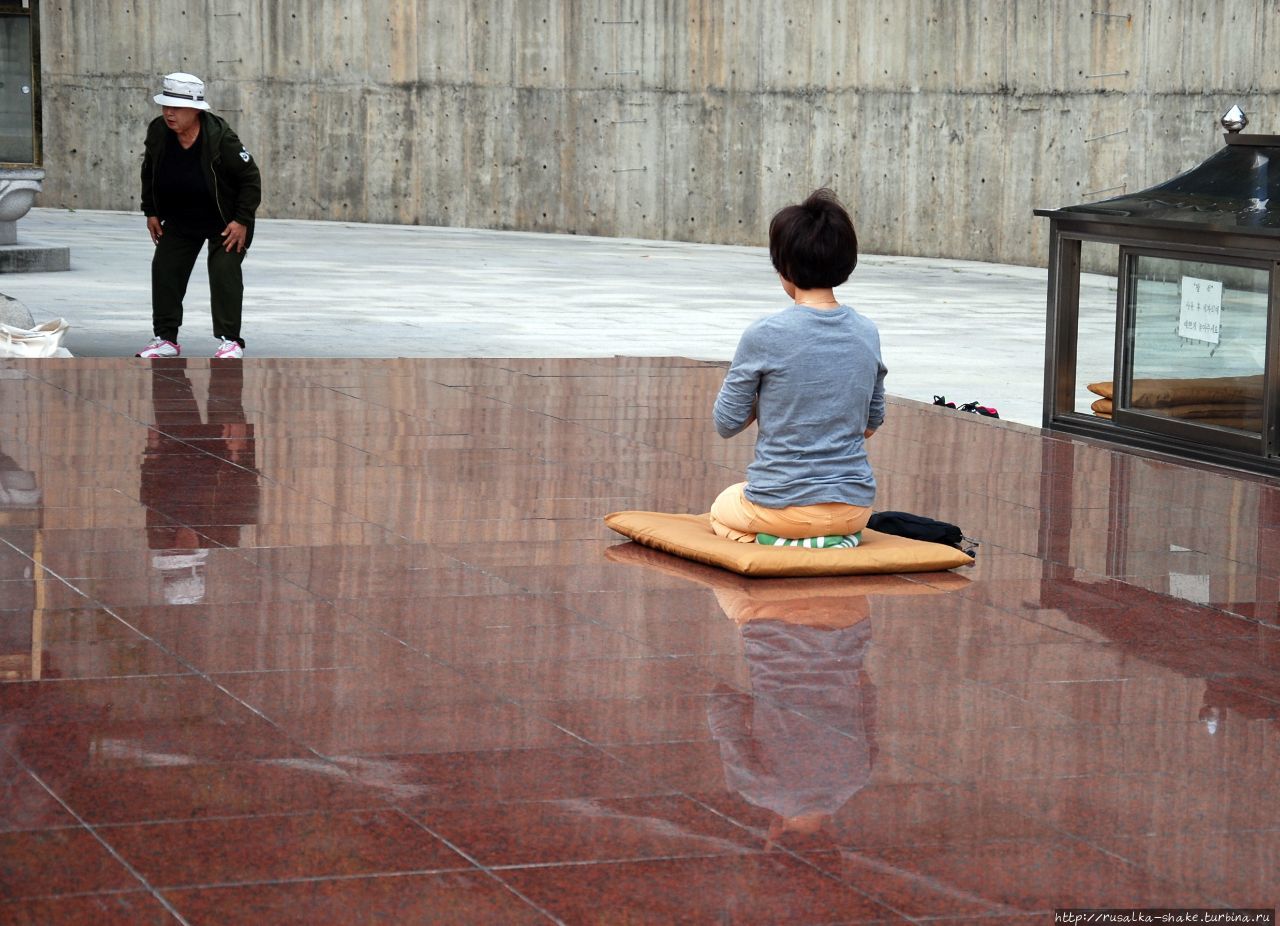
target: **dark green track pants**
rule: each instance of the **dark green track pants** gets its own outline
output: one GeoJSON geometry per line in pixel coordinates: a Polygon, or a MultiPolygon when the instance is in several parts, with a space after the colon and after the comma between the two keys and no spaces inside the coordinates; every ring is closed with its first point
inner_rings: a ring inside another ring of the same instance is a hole
{"type": "Polygon", "coordinates": [[[240,336],[243,295],[242,262],[247,251],[226,253],[220,237],[205,238],[186,235],[166,229],[156,245],[152,265],[153,334],[176,344],[183,319],[183,302],[191,273],[201,249],[208,243],[208,274],[210,283],[213,335],[238,341],[243,348],[244,342],[240,336]]]}

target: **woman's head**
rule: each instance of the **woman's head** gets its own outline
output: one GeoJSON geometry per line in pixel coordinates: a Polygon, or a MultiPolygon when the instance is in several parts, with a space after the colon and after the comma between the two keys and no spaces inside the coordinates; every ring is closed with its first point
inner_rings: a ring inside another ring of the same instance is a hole
{"type": "Polygon", "coordinates": [[[832,288],[845,282],[857,264],[857,239],[852,220],[833,192],[828,189],[818,189],[801,203],[785,207],[773,216],[769,229],[769,249],[773,266],[784,279],[800,289],[832,288]]]}

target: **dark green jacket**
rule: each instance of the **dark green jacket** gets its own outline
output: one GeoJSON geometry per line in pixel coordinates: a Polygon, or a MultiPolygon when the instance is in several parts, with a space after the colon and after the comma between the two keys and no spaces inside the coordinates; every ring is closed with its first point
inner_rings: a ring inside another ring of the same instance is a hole
{"type": "MultiPolygon", "coordinates": [[[[204,110],[201,114],[201,132],[204,136],[202,161],[206,182],[223,222],[236,221],[246,226],[251,237],[255,212],[261,201],[261,179],[258,167],[228,123],[217,115],[204,110]]],[[[163,205],[157,203],[155,179],[166,149],[166,133],[170,132],[161,116],[150,122],[147,132],[141,174],[142,211],[149,217],[161,214],[163,205]]]]}

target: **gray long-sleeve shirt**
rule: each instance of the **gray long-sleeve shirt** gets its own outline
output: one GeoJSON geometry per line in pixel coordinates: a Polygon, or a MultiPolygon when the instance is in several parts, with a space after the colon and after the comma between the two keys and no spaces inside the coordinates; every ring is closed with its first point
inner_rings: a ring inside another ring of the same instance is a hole
{"type": "Polygon", "coordinates": [[[884,420],[884,366],[880,354],[879,334],[873,322],[844,305],[828,310],[796,305],[755,322],[745,330],[714,406],[714,421],[721,436],[728,438],[744,430],[757,403],[758,429],[754,462],[748,467],[746,497],[757,504],[772,508],[833,502],[870,506],[875,498],[875,480],[866,454],[864,430],[878,428],[884,420]]]}

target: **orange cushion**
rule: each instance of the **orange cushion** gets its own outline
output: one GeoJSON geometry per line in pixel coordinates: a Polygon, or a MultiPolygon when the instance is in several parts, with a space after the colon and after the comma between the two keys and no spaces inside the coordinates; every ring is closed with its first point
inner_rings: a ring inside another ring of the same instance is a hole
{"type": "Polygon", "coordinates": [[[943,544],[918,541],[864,529],[860,546],[854,548],[816,549],[766,546],[754,543],[740,543],[719,537],[713,531],[707,514],[698,515],[640,511],[623,511],[606,515],[605,522],[611,529],[641,544],[697,562],[720,567],[746,576],[817,576],[885,574],[940,571],[973,564],[973,558],[959,550],[943,544]]]}
{"type": "Polygon", "coordinates": [[[727,616],[739,623],[757,620],[766,620],[833,629],[848,627],[871,616],[869,595],[932,595],[954,591],[969,585],[969,580],[954,572],[929,573],[926,581],[891,575],[833,576],[829,577],[746,577],[630,542],[610,547],[603,554],[611,561],[652,569],[710,588],[727,616]]]}
{"type": "MultiPolygon", "coordinates": [[[[1248,403],[1260,404],[1262,400],[1262,375],[1175,379],[1136,379],[1133,383],[1131,403],[1133,408],[1155,408],[1189,404],[1248,403]]],[[[1114,399],[1114,389],[1111,380],[1087,385],[1088,390],[1107,399],[1114,399]]]]}

